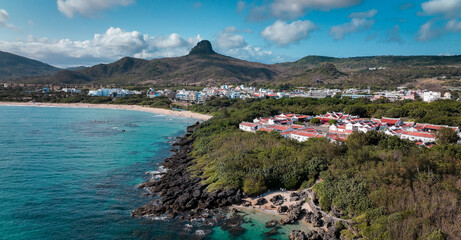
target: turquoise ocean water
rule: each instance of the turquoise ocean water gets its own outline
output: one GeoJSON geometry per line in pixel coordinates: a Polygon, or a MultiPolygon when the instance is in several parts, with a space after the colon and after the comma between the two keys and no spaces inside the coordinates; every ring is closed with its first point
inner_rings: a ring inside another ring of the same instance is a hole
{"type": "MultiPolygon", "coordinates": [[[[135,219],[130,217],[130,211],[145,204],[152,199],[144,196],[144,190],[136,189],[136,185],[151,178],[145,172],[158,170],[163,160],[171,155],[171,144],[167,142],[177,136],[184,134],[186,127],[196,122],[194,119],[166,116],[143,112],[106,109],[50,108],[0,106],[0,239],[172,239],[200,239],[197,230],[203,230],[209,234],[205,239],[268,239],[264,225],[267,220],[275,219],[272,215],[255,212],[248,212],[245,218],[247,222],[243,226],[246,230],[242,235],[233,236],[217,227],[203,226],[198,223],[192,223],[192,228],[185,227],[185,223],[177,220],[135,219]]],[[[287,239],[289,228],[285,228],[270,237],[277,239],[287,239]]]]}
{"type": "Polygon", "coordinates": [[[163,221],[135,220],[130,217],[130,211],[148,202],[148,198],[141,196],[144,192],[134,187],[148,178],[146,171],[156,170],[165,157],[169,157],[171,145],[167,143],[169,139],[183,134],[187,126],[197,121],[193,119],[157,115],[143,112],[103,109],[13,107],[0,107],[0,239],[163,239],[180,238],[174,222],[163,221]]]}

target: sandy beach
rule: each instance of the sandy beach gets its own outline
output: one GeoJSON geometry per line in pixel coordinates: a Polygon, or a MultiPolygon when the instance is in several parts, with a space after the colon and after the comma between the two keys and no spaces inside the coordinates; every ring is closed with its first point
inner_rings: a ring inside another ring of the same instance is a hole
{"type": "MultiPolygon", "coordinates": [[[[251,208],[263,210],[272,213],[279,215],[277,212],[278,206],[276,206],[269,200],[272,198],[277,195],[283,196],[284,202],[282,205],[289,207],[292,205],[297,203],[298,201],[291,199],[290,196],[291,193],[295,193],[298,191],[274,191],[263,195],[265,196],[261,197],[266,199],[266,203],[261,205],[256,205],[257,200],[259,199],[258,197],[248,198],[243,199],[243,200],[251,203],[251,208]]],[[[311,207],[306,203],[302,204],[302,209],[304,209],[307,211],[312,211],[311,207]]],[[[239,206],[235,205],[235,207],[242,207],[244,206],[239,206]]],[[[286,214],[282,214],[280,215],[284,215],[286,214]]]]}
{"type": "Polygon", "coordinates": [[[78,108],[90,108],[113,109],[129,110],[138,111],[149,112],[159,114],[176,116],[181,117],[193,118],[199,120],[203,120],[205,121],[213,117],[212,116],[193,112],[189,111],[178,111],[159,108],[155,108],[145,107],[137,105],[126,105],[104,104],[99,104],[77,103],[50,103],[34,102],[0,102],[0,106],[20,106],[43,107],[55,107],[78,108]]]}

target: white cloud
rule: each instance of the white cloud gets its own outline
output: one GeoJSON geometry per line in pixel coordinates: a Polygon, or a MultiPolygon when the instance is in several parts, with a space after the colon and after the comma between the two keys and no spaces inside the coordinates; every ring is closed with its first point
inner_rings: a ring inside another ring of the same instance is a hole
{"type": "Polygon", "coordinates": [[[201,39],[200,35],[185,39],[175,33],[165,37],[161,36],[151,36],[134,31],[125,31],[119,28],[110,27],[104,34],[95,34],[92,39],[81,41],[73,41],[69,39],[51,40],[44,38],[39,39],[29,36],[26,40],[10,42],[4,41],[0,41],[0,49],[20,55],[39,60],[58,66],[81,65],[91,65],[102,62],[111,62],[125,56],[129,56],[141,58],[149,58],[170,57],[186,55],[192,47],[196,45],[201,39]]]}
{"type": "MultiPolygon", "coordinates": [[[[51,40],[47,38],[37,38],[30,36],[23,40],[17,41],[0,41],[0,50],[9,52],[30,58],[35,59],[60,67],[66,67],[82,65],[89,66],[101,63],[108,63],[118,60],[123,57],[128,56],[147,59],[182,56],[188,54],[191,48],[195,46],[202,39],[200,35],[193,37],[185,38],[176,33],[173,33],[167,36],[152,36],[135,31],[128,31],[118,28],[111,27],[103,33],[99,34],[94,34],[93,38],[81,41],[75,41],[68,39],[51,40]]],[[[220,53],[231,56],[251,61],[274,62],[281,62],[281,57],[269,51],[265,51],[260,48],[248,45],[243,38],[243,44],[234,44],[234,48],[222,48],[218,47],[220,53]]],[[[248,30],[239,30],[234,27],[229,27],[222,31],[232,35],[238,32],[245,32],[248,30]]],[[[214,42],[218,42],[217,38],[214,42]]],[[[233,44],[226,46],[229,47],[233,44]]]]}
{"type": "Polygon", "coordinates": [[[0,28],[5,27],[9,28],[13,28],[14,26],[10,24],[7,23],[9,19],[9,15],[7,11],[4,9],[0,9],[0,28]]]}
{"type": "Polygon", "coordinates": [[[433,23],[429,21],[422,25],[417,33],[416,38],[416,40],[423,42],[425,42],[434,38],[438,36],[437,30],[433,29],[433,23]]]}
{"type": "Polygon", "coordinates": [[[328,11],[332,9],[343,8],[348,7],[359,4],[363,0],[276,0],[272,3],[271,8],[272,14],[277,17],[284,19],[290,19],[305,15],[306,11],[310,9],[315,9],[319,10],[328,11]]]}
{"type": "Polygon", "coordinates": [[[228,27],[218,34],[218,36],[215,42],[216,42],[218,48],[222,49],[226,49],[239,48],[246,46],[247,44],[245,41],[243,36],[241,35],[233,34],[237,32],[237,29],[233,26],[229,26],[231,27],[228,27]]]}
{"type": "Polygon", "coordinates": [[[348,18],[352,18],[350,22],[335,26],[331,27],[329,32],[330,36],[331,34],[335,40],[340,40],[344,38],[346,34],[354,33],[358,32],[364,29],[368,29],[368,28],[372,27],[375,22],[373,19],[369,19],[376,15],[378,11],[374,9],[373,9],[366,12],[361,12],[353,13],[348,16],[348,18]]]}
{"type": "Polygon", "coordinates": [[[58,10],[71,19],[74,15],[79,14],[88,17],[92,16],[96,13],[103,10],[113,7],[118,6],[127,6],[134,3],[136,0],[57,0],[58,10]]]}
{"type": "Polygon", "coordinates": [[[251,45],[246,45],[246,46],[239,48],[228,49],[223,51],[223,54],[226,55],[241,59],[244,59],[250,61],[268,63],[276,63],[285,61],[287,60],[283,57],[274,53],[271,51],[263,50],[262,48],[253,46],[251,45]]]}
{"type": "Polygon", "coordinates": [[[215,40],[213,42],[216,51],[219,53],[236,58],[252,61],[268,63],[280,62],[285,59],[279,55],[275,54],[271,51],[263,50],[262,48],[253,46],[248,44],[243,36],[238,34],[244,32],[248,33],[252,30],[240,30],[233,26],[229,26],[219,33],[215,40]]]}
{"type": "Polygon", "coordinates": [[[421,6],[425,15],[443,15],[447,18],[454,18],[461,17],[461,1],[459,0],[432,0],[427,2],[423,2],[421,6]]]}
{"type": "MultiPolygon", "coordinates": [[[[311,10],[315,10],[328,11],[332,9],[345,8],[353,6],[358,4],[362,2],[362,0],[274,0],[267,4],[257,5],[252,7],[248,16],[247,19],[251,21],[259,21],[273,18],[285,20],[292,19],[305,15],[307,11],[311,10]]],[[[267,0],[262,2],[268,2],[267,0]]]]}
{"type": "Polygon", "coordinates": [[[289,24],[284,21],[276,20],[272,25],[268,26],[261,32],[261,36],[267,40],[271,41],[279,46],[286,46],[290,44],[298,42],[304,38],[308,37],[309,33],[318,27],[312,22],[308,20],[300,21],[302,20],[295,21],[289,24]]]}
{"type": "Polygon", "coordinates": [[[431,0],[421,4],[423,11],[420,15],[432,16],[436,16],[431,20],[420,26],[420,28],[415,38],[419,41],[425,42],[435,38],[440,37],[450,32],[457,32],[461,31],[461,22],[458,20],[461,16],[461,0],[431,0]],[[444,27],[433,24],[439,22],[445,22],[444,27]],[[443,16],[446,20],[442,20],[439,15],[443,16]]]}
{"type": "Polygon", "coordinates": [[[9,19],[9,15],[6,10],[2,9],[0,9],[0,26],[2,26],[6,24],[6,23],[9,19]]]}
{"type": "Polygon", "coordinates": [[[456,20],[451,20],[446,23],[445,28],[447,31],[456,32],[457,32],[461,31],[461,22],[456,20]]]}

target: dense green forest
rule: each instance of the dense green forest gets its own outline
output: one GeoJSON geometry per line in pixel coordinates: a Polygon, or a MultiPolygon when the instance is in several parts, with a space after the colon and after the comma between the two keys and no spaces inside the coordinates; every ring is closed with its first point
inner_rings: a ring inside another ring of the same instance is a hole
{"type": "Polygon", "coordinates": [[[242,189],[248,194],[257,195],[267,190],[280,188],[297,189],[313,186],[320,206],[326,211],[333,209],[354,223],[352,228],[343,230],[342,235],[348,239],[364,237],[368,239],[459,239],[461,235],[461,228],[459,224],[461,217],[460,203],[461,199],[461,146],[446,141],[432,148],[420,147],[411,142],[377,132],[370,132],[366,134],[353,133],[344,144],[328,143],[326,139],[314,139],[301,143],[283,138],[277,133],[258,132],[254,134],[238,130],[238,123],[244,120],[249,121],[256,117],[273,115],[283,112],[310,114],[317,114],[329,111],[343,111],[364,117],[377,116],[401,116],[422,122],[461,126],[461,103],[454,101],[440,101],[428,103],[406,101],[393,103],[331,98],[321,99],[294,99],[241,100],[215,99],[203,105],[191,106],[192,110],[210,113],[214,113],[214,118],[201,124],[191,137],[195,140],[192,155],[197,163],[190,168],[195,176],[200,177],[210,191],[222,188],[233,188],[242,189]]]}

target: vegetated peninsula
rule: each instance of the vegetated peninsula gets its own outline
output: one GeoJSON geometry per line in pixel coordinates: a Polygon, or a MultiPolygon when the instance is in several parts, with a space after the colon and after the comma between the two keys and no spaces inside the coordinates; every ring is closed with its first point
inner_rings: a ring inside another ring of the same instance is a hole
{"type": "Polygon", "coordinates": [[[402,110],[402,117],[420,122],[461,126],[461,103],[454,101],[438,101],[430,103],[407,101],[391,103],[384,101],[369,102],[363,99],[349,99],[329,98],[319,99],[303,98],[231,100],[218,98],[194,107],[198,111],[215,114],[213,118],[197,126],[180,143],[179,153],[165,164],[171,170],[158,181],[142,184],[160,197],[159,201],[147,205],[133,212],[134,216],[167,214],[170,218],[187,211],[185,219],[199,218],[212,214],[209,209],[235,204],[246,206],[268,205],[285,214],[286,219],[275,224],[289,224],[296,221],[309,223],[314,228],[310,233],[293,232],[292,237],[298,236],[302,239],[456,239],[461,236],[458,220],[461,216],[460,205],[460,196],[461,145],[456,143],[460,138],[450,132],[437,134],[437,144],[431,147],[419,146],[413,142],[376,131],[364,133],[354,132],[344,141],[329,142],[327,138],[312,138],[303,142],[288,139],[276,131],[249,133],[237,128],[242,121],[251,121],[256,118],[290,112],[309,115],[345,110],[350,113],[356,113],[363,117],[381,117],[397,108],[402,110]],[[296,190],[288,199],[274,196],[270,201],[260,199],[250,202],[245,197],[261,195],[267,191],[279,189],[296,190]],[[425,111],[425,116],[412,115],[419,111],[425,111]],[[294,203],[288,208],[286,202],[294,203]]]}
{"type": "MultiPolygon", "coordinates": [[[[246,61],[222,55],[214,51],[209,41],[203,40],[186,56],[148,60],[129,57],[125,57],[115,62],[107,64],[100,64],[90,67],[72,70],[63,70],[59,72],[54,68],[44,71],[17,73],[12,74],[0,71],[1,82],[20,83],[61,84],[100,84],[123,85],[146,84],[166,85],[170,84],[212,86],[223,84],[249,84],[272,85],[288,84],[296,86],[303,85],[315,87],[323,86],[332,87],[394,87],[404,85],[416,86],[433,90],[438,90],[443,86],[459,87],[461,74],[461,56],[381,56],[340,58],[317,56],[307,56],[297,61],[275,64],[265,64],[246,61]]],[[[1,66],[5,69],[16,69],[21,66],[25,69],[31,69],[26,65],[22,66],[17,63],[9,63],[1,66]]]]}

